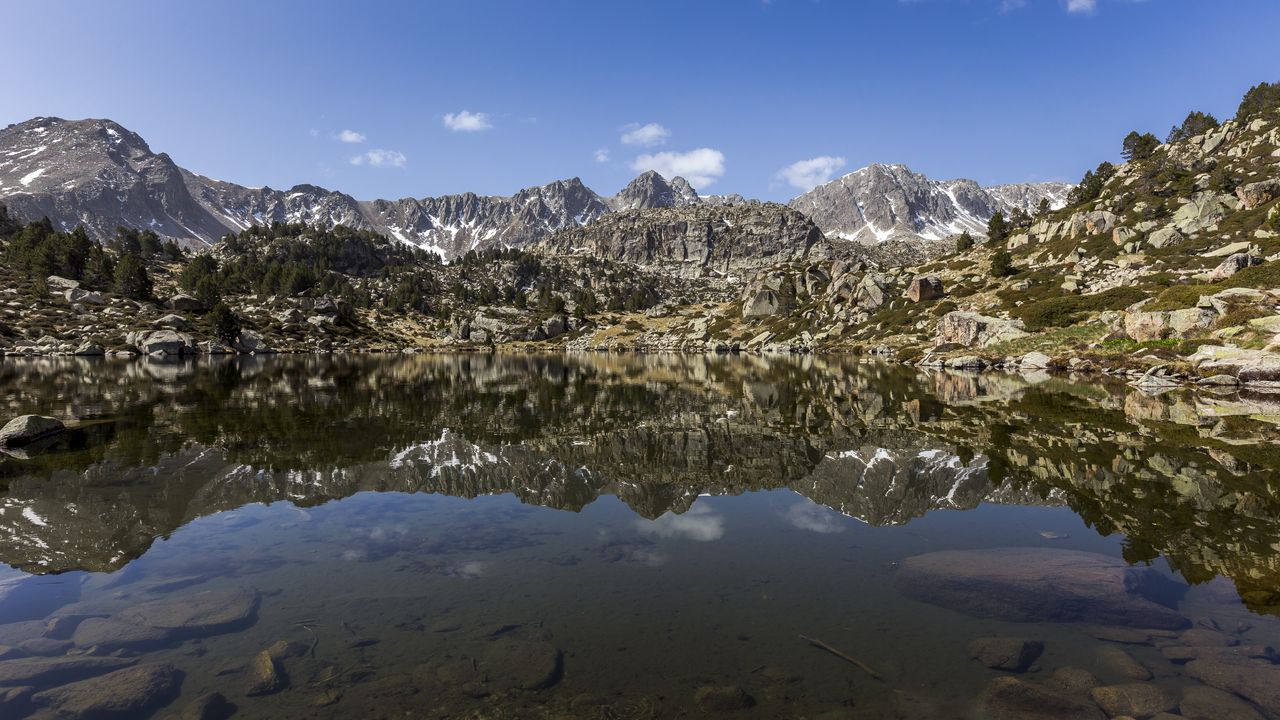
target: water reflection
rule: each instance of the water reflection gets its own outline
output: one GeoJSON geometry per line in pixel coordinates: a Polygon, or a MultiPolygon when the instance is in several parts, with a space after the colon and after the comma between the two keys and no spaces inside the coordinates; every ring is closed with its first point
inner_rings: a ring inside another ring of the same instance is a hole
{"type": "MultiPolygon", "coordinates": [[[[440,696],[441,714],[482,706],[494,716],[666,717],[690,705],[670,687],[701,677],[699,712],[721,702],[748,713],[744,699],[711,679],[749,678],[741,681],[761,716],[852,707],[846,670],[793,644],[825,627],[886,678],[856,704],[866,716],[952,717],[969,712],[989,673],[939,651],[935,659],[902,648],[916,641],[921,649],[1006,631],[982,619],[961,623],[926,604],[905,605],[893,586],[909,557],[995,546],[1034,546],[1051,554],[1021,564],[1051,565],[1059,550],[1089,551],[1093,583],[1115,580],[1151,626],[1178,628],[1195,618],[1197,603],[1243,602],[1254,614],[1280,612],[1280,396],[1175,391],[1147,395],[1120,384],[1080,383],[1044,375],[965,375],[915,372],[833,356],[777,359],[689,356],[404,356],[387,358],[221,358],[196,363],[118,362],[77,358],[0,363],[6,416],[34,412],[80,421],[79,427],[42,452],[0,458],[0,560],[19,571],[0,578],[0,646],[28,645],[14,657],[57,659],[57,677],[81,678],[119,669],[70,670],[64,659],[154,656],[173,666],[136,680],[160,688],[181,685],[181,700],[195,702],[199,687],[232,697],[283,698],[306,688],[305,711],[336,716],[384,706],[411,687],[440,696]],[[1162,559],[1198,592],[1170,600],[1164,573],[1146,574],[1098,559],[1118,552],[1130,564],[1162,559]],[[175,623],[173,606],[212,597],[242,614],[220,620],[209,612],[175,623]],[[949,677],[927,693],[902,692],[909,677],[949,677]],[[527,693],[557,689],[535,713],[527,693]],[[670,668],[642,682],[627,668],[670,668]]],[[[1267,618],[1212,611],[1213,632],[1229,632],[1237,656],[1272,638],[1267,618]]],[[[1097,667],[1093,644],[1047,629],[1049,667],[1097,667]]],[[[1162,635],[1144,635],[1133,651],[1147,666],[1180,662],[1163,658],[1162,635]]],[[[240,715],[270,716],[295,711],[284,699],[242,705],[240,715]]],[[[998,705],[1042,690],[1022,687],[987,688],[998,705]]],[[[22,708],[69,708],[67,697],[24,698],[22,708]]],[[[1265,699],[1230,690],[1265,711],[1265,699]]]]}

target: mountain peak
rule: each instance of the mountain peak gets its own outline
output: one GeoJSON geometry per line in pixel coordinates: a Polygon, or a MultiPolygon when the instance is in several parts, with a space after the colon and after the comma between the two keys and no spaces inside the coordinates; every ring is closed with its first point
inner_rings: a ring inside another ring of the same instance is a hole
{"type": "Polygon", "coordinates": [[[892,239],[919,240],[939,240],[962,233],[985,234],[987,222],[997,212],[1008,214],[1015,209],[1033,212],[1042,199],[1048,199],[1052,207],[1061,207],[1070,187],[1059,182],[983,188],[975,181],[967,179],[936,181],[901,164],[876,164],[857,170],[831,182],[816,187],[792,200],[790,206],[809,214],[827,234],[865,243],[876,243],[892,239]]]}

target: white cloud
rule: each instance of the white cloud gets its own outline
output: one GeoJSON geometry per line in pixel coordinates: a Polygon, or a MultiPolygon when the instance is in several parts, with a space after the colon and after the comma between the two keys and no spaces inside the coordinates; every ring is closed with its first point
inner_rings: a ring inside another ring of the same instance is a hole
{"type": "Polygon", "coordinates": [[[489,114],[481,112],[471,112],[464,110],[457,113],[447,113],[442,118],[444,126],[452,131],[473,132],[487,130],[493,127],[489,114]]]}
{"type": "Polygon", "coordinates": [[[365,134],[356,131],[345,129],[335,135],[335,138],[340,141],[346,143],[357,144],[365,142],[366,138],[365,134]]]}
{"type": "Polygon", "coordinates": [[[725,173],[725,155],[718,150],[707,148],[700,148],[686,152],[664,152],[640,155],[631,163],[631,168],[638,172],[653,170],[668,179],[681,176],[700,189],[712,184],[725,173]]]}
{"type": "Polygon", "coordinates": [[[1020,9],[1026,5],[1026,0],[1002,0],[1001,5],[1001,12],[1009,12],[1020,9]]]}
{"type": "Polygon", "coordinates": [[[787,166],[778,172],[777,178],[785,181],[794,187],[806,192],[816,186],[828,182],[836,172],[845,166],[846,162],[844,157],[822,156],[810,159],[798,161],[787,166]]]}
{"type": "Polygon", "coordinates": [[[380,149],[372,149],[362,154],[354,156],[350,159],[350,163],[357,166],[366,165],[374,167],[404,167],[407,162],[406,156],[399,151],[380,149]]]}
{"type": "Polygon", "coordinates": [[[842,532],[846,529],[834,511],[807,500],[804,500],[790,507],[783,514],[783,519],[788,523],[800,529],[823,534],[830,534],[842,532]]]}
{"type": "Polygon", "coordinates": [[[619,140],[624,144],[648,147],[664,144],[671,134],[668,129],[657,123],[650,123],[642,125],[638,123],[632,123],[621,127],[622,133],[619,140]]]}
{"type": "Polygon", "coordinates": [[[594,158],[597,163],[607,163],[610,159],[610,150],[603,148],[595,151],[594,158]]]}
{"type": "Polygon", "coordinates": [[[320,132],[317,128],[312,128],[307,131],[309,135],[314,138],[319,137],[320,132]]]}
{"type": "Polygon", "coordinates": [[[1097,0],[1066,0],[1066,8],[1068,12],[1075,13],[1092,13],[1096,10],[1097,4],[1097,0]]]}
{"type": "Polygon", "coordinates": [[[643,533],[664,538],[678,537],[703,542],[716,541],[724,535],[723,517],[709,508],[696,504],[683,514],[667,513],[652,521],[637,520],[637,527],[643,533]]]}

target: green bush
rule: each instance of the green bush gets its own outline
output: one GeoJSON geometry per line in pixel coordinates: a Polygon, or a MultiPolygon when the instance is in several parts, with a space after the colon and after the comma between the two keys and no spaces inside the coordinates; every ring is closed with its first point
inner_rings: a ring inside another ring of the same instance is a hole
{"type": "Polygon", "coordinates": [[[1089,313],[1123,309],[1146,298],[1146,293],[1138,288],[1120,287],[1092,295],[1055,297],[1023,305],[1012,310],[1012,314],[1023,321],[1028,330],[1034,331],[1052,327],[1065,327],[1079,322],[1089,313]]]}

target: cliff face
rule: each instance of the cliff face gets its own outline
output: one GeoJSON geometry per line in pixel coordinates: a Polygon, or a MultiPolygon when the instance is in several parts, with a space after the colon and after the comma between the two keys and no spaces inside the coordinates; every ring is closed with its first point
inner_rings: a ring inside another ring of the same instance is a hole
{"type": "Polygon", "coordinates": [[[588,226],[572,228],[553,235],[537,245],[537,249],[556,254],[581,254],[648,267],[662,268],[686,277],[748,273],[777,263],[830,257],[835,250],[816,225],[803,214],[778,204],[699,205],[629,210],[611,214],[588,226]]]}

